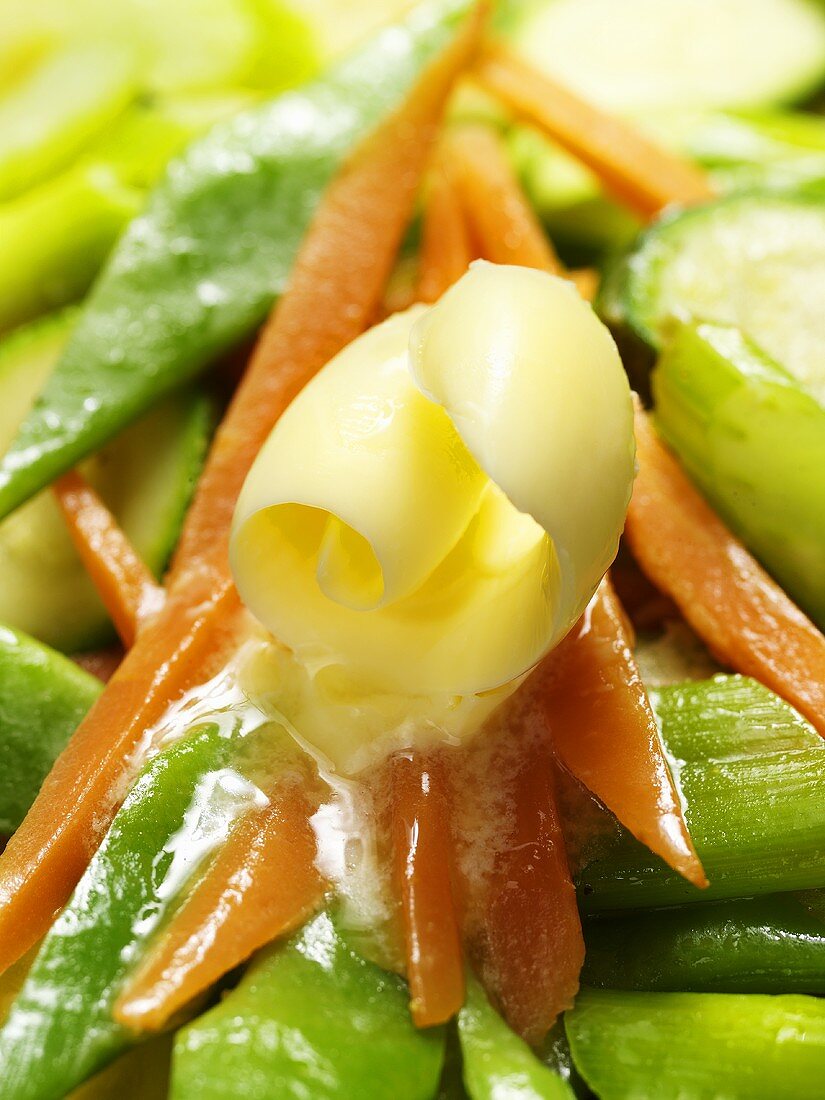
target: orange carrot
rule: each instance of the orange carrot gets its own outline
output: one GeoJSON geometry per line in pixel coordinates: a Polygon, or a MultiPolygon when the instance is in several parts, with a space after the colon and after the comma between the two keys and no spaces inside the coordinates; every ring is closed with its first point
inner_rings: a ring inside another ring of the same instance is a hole
{"type": "Polygon", "coordinates": [[[477,79],[518,114],[535,125],[593,171],[616,198],[645,219],[652,216],[671,203],[690,205],[706,201],[713,197],[713,191],[706,176],[698,167],[668,152],[647,139],[632,126],[578,96],[499,46],[492,46],[481,58],[475,70],[477,79]]]}
{"type": "Polygon", "coordinates": [[[134,762],[132,758],[143,734],[182,690],[205,679],[222,637],[231,629],[238,601],[228,564],[228,533],[236,497],[258,448],[291,399],[333,354],[353,338],[376,308],[414,198],[443,105],[455,77],[469,59],[479,32],[479,18],[471,18],[418,82],[405,104],[356,151],[327,191],[298,256],[287,291],[262,334],[249,369],[220,428],[187,520],[170,579],[166,606],[151,619],[54,766],[31,810],[0,858],[0,972],[46,931],[56,911],[65,903],[109,823],[134,762]]]}
{"type": "Polygon", "coordinates": [[[643,843],[697,887],[708,885],[689,835],[680,802],[662,748],[656,720],[633,657],[631,633],[622,608],[607,576],[582,620],[531,677],[529,686],[542,710],[560,761],[643,843]]]}
{"type": "Polygon", "coordinates": [[[162,606],[165,597],[163,591],[136,552],[107,507],[85,479],[75,470],[60,477],[54,486],[54,493],[67,523],[67,529],[80,557],[102,600],[125,646],[131,646],[140,626],[162,606]]]}
{"type": "Polygon", "coordinates": [[[434,302],[462,275],[475,257],[460,197],[443,154],[437,156],[431,174],[424,213],[422,245],[417,297],[422,302],[434,302]]]}
{"type": "Polygon", "coordinates": [[[519,693],[503,707],[493,725],[457,756],[451,776],[457,808],[464,928],[472,961],[488,992],[512,1027],[530,1043],[539,1042],[561,1012],[570,1006],[577,991],[584,952],[581,926],[556,804],[553,756],[541,715],[534,707],[528,693],[519,693]]]}
{"type": "Polygon", "coordinates": [[[115,1019],[134,1030],[160,1030],[172,1015],[260,947],[300,925],[322,901],[326,886],[315,865],[316,842],[309,820],[313,808],[303,790],[292,783],[272,793],[268,806],[252,812],[238,823],[209,870],[166,927],[146,959],[121,994],[114,1011],[115,1019]]]}
{"type": "Polygon", "coordinates": [[[638,402],[635,421],[639,470],[626,523],[627,540],[638,563],[651,580],[676,603],[687,621],[719,660],[727,666],[758,679],[797,708],[825,737],[825,637],[767,574],[698,493],[658,436],[638,402]]]}
{"type": "Polygon", "coordinates": [[[501,140],[493,130],[480,124],[458,126],[446,136],[444,142],[446,159],[460,191],[470,225],[485,258],[495,263],[512,264],[536,268],[556,274],[563,274],[563,268],[524,195],[502,147],[501,140]]]}
{"type": "Polygon", "coordinates": [[[411,993],[411,1013],[417,1027],[428,1027],[445,1022],[458,1012],[464,1001],[464,975],[461,944],[451,885],[451,840],[446,787],[442,770],[437,761],[417,753],[402,753],[392,760],[392,829],[395,878],[401,899],[406,943],[407,975],[411,993]]]}

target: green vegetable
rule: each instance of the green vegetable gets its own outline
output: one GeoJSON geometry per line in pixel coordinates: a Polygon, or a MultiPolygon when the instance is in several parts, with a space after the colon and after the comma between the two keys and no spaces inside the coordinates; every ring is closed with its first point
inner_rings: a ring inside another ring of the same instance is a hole
{"type": "Polygon", "coordinates": [[[659,347],[669,336],[674,317],[736,325],[820,401],[825,401],[825,371],[821,350],[825,342],[825,312],[821,307],[821,292],[825,282],[825,207],[822,189],[812,188],[803,192],[754,192],[734,195],[659,221],[643,234],[633,252],[613,270],[599,306],[613,325],[626,324],[651,347],[659,347]]]}
{"type": "Polygon", "coordinates": [[[813,997],[682,993],[648,993],[584,990],[578,997],[574,1009],[566,1014],[565,1023],[575,1064],[589,1086],[601,1100],[649,1100],[674,1097],[684,1100],[817,1100],[821,1097],[825,1059],[825,1003],[813,997]]]}
{"type": "Polygon", "coordinates": [[[67,905],[49,932],[0,1033],[0,1064],[3,1068],[2,1100],[57,1100],[135,1042],[137,1037],[114,1022],[111,1011],[119,989],[147,941],[193,875],[224,838],[232,822],[261,799],[261,792],[231,766],[234,739],[214,724],[195,731],[154,758],[141,773],[67,905]]]}
{"type": "Polygon", "coordinates": [[[653,3],[641,0],[533,0],[521,6],[522,17],[511,33],[513,45],[531,62],[594,102],[618,113],[655,107],[660,109],[763,106],[803,99],[825,82],[825,14],[818,5],[799,0],[681,0],[677,3],[653,3]]]}
{"type": "Polygon", "coordinates": [[[506,1096],[508,1100],[565,1100],[575,1095],[565,1079],[541,1063],[529,1047],[513,1032],[490,1004],[483,989],[475,979],[469,978],[466,1001],[458,1016],[458,1027],[463,1057],[465,1084],[472,1100],[495,1100],[506,1096]]]}
{"type": "Polygon", "coordinates": [[[665,687],[651,692],[674,777],[684,799],[688,826],[711,884],[700,893],[604,815],[604,827],[585,843],[578,880],[581,908],[587,912],[638,907],[649,907],[823,887],[825,880],[825,741],[787,704],[755,681],[739,676],[719,676],[709,680],[665,687]]]}
{"type": "Polygon", "coordinates": [[[0,239],[3,243],[0,259],[0,333],[52,309],[76,300],[84,294],[126,223],[139,211],[143,201],[142,192],[122,183],[117,174],[106,166],[83,166],[72,169],[39,187],[0,207],[0,239]]]}
{"type": "Polygon", "coordinates": [[[100,692],[100,682],[60,654],[13,630],[0,626],[0,834],[8,835],[16,829],[37,793],[54,760],[100,692]]]}
{"type": "Polygon", "coordinates": [[[652,379],[657,426],[692,478],[720,514],[803,609],[825,629],[825,407],[787,373],[747,341],[736,329],[705,324],[694,327],[681,326],[661,357],[652,379]]]}
{"type": "Polygon", "coordinates": [[[793,894],[752,898],[604,918],[593,918],[585,922],[586,954],[582,980],[590,986],[657,991],[683,991],[787,993],[794,992],[825,994],[825,921],[805,907],[793,894]]]}
{"type": "Polygon", "coordinates": [[[416,1030],[409,1015],[407,986],[400,978],[363,959],[346,944],[328,913],[318,915],[293,940],[261,953],[232,994],[180,1032],[175,1043],[171,1100],[228,1100],[270,1096],[285,1100],[368,1097],[372,1100],[431,1100],[437,1088],[444,1055],[444,1029],[416,1030]]]}
{"type": "Polygon", "coordinates": [[[67,1100],[167,1100],[171,1049],[171,1041],[165,1036],[154,1040],[126,1053],[105,1069],[70,1094],[67,1100]]]}
{"type": "Polygon", "coordinates": [[[89,45],[49,53],[14,87],[0,99],[0,202],[6,201],[68,166],[88,142],[124,109],[135,93],[135,58],[131,49],[89,45]]]}
{"type": "MultiPolygon", "coordinates": [[[[211,404],[202,396],[184,391],[172,397],[82,466],[84,473],[106,501],[148,566],[158,574],[164,567],[176,540],[202,462],[211,425],[211,404]]],[[[53,646],[71,652],[106,643],[113,636],[108,617],[66,531],[65,521],[48,491],[0,524],[0,620],[20,629],[53,646]]],[[[6,446],[44,383],[70,333],[76,315],[65,312],[16,331],[0,343],[0,449],[6,446]]]]}
{"type": "Polygon", "coordinates": [[[0,466],[0,514],[5,515],[75,462],[99,447],[164,395],[203,369],[221,353],[255,330],[280,292],[314,208],[328,182],[354,145],[400,104],[421,71],[446,43],[456,20],[468,10],[470,0],[441,0],[415,9],[391,34],[380,34],[316,82],[218,126],[179,157],[152,196],[144,215],[131,224],[92,292],[70,342],[38,405],[30,414],[0,466]]]}

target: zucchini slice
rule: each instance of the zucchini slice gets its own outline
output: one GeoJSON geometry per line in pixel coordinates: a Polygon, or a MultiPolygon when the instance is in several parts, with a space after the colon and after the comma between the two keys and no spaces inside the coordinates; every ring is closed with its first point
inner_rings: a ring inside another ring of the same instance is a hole
{"type": "Polygon", "coordinates": [[[650,346],[657,347],[665,340],[672,319],[707,321],[736,326],[821,402],[825,404],[825,311],[822,307],[822,289],[825,283],[825,191],[813,188],[788,192],[754,191],[737,194],[658,222],[642,235],[635,250],[610,274],[599,307],[612,325],[625,323],[650,346]]]}
{"type": "Polygon", "coordinates": [[[825,11],[809,0],[565,0],[536,0],[524,6],[524,15],[511,34],[515,46],[527,59],[581,94],[614,111],[623,112],[648,108],[765,106],[807,98],[825,79],[825,11]]]}
{"type": "MultiPolygon", "coordinates": [[[[212,419],[208,400],[189,391],[174,395],[80,467],[101,494],[150,568],[159,574],[172,551],[205,451],[212,419]]],[[[49,489],[0,524],[0,620],[66,653],[104,645],[112,636],[109,620],[72,545],[49,489]]],[[[74,321],[74,312],[62,312],[16,331],[0,344],[0,449],[7,446],[57,359],[74,321]]]]}

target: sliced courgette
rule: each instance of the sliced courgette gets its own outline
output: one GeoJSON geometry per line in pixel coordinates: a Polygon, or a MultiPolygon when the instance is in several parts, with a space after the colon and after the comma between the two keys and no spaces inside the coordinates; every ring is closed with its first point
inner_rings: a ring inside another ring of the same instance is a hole
{"type": "Polygon", "coordinates": [[[522,18],[511,32],[514,45],[531,61],[578,92],[614,111],[622,112],[648,108],[757,106],[798,101],[813,92],[825,79],[825,14],[820,6],[807,0],[608,0],[535,0],[523,6],[522,18]]]}
{"type": "Polygon", "coordinates": [[[673,319],[717,322],[736,326],[820,401],[825,403],[825,310],[821,304],[825,278],[825,191],[817,188],[787,192],[756,191],[737,194],[662,220],[644,233],[634,251],[611,272],[599,307],[612,325],[626,324],[648,344],[657,348],[665,341],[673,319]]]}
{"type": "MultiPolygon", "coordinates": [[[[207,400],[189,391],[173,396],[82,466],[83,471],[101,494],[148,565],[158,574],[163,568],[174,544],[205,451],[211,417],[207,400]]],[[[0,524],[0,622],[8,623],[61,650],[71,652],[104,644],[111,636],[109,621],[67,535],[62,519],[48,489],[0,524]]],[[[16,331],[0,345],[0,449],[7,446],[53,366],[69,334],[75,314],[66,311],[16,331]]]]}
{"type": "Polygon", "coordinates": [[[16,631],[0,625],[0,834],[8,835],[16,829],[35,797],[54,760],[100,692],[100,682],[62,655],[16,631]]]}
{"type": "Polygon", "coordinates": [[[724,325],[681,326],[660,359],[652,378],[657,426],[694,481],[727,522],[795,600],[825,630],[825,405],[751,344],[737,330],[724,325]]]}

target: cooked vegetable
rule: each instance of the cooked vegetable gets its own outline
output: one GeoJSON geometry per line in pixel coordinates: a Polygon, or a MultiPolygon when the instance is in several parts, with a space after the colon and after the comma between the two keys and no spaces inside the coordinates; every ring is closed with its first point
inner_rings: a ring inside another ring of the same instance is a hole
{"type": "Polygon", "coordinates": [[[705,496],[785,589],[820,627],[825,629],[825,569],[822,562],[825,543],[825,405],[733,328],[703,324],[680,327],[660,358],[653,380],[657,428],[705,496]]]}
{"type": "Polygon", "coordinates": [[[581,621],[544,663],[531,681],[537,702],[544,715],[555,749],[565,767],[609,808],[632,834],[696,887],[708,885],[688,832],[679,795],[670,773],[654,714],[633,656],[630,630],[625,614],[609,580],[605,579],[581,621]]]}
{"type": "MultiPolygon", "coordinates": [[[[150,569],[161,572],[179,535],[182,519],[203,460],[212,419],[210,403],[202,396],[184,391],[171,398],[83,466],[84,475],[103,498],[150,569]]],[[[105,644],[112,634],[109,619],[66,530],[65,520],[48,492],[0,524],[0,620],[29,633],[43,641],[69,652],[105,644]]],[[[0,342],[0,381],[4,398],[0,419],[0,448],[8,442],[47,378],[74,323],[74,313],[65,312],[22,328],[0,342]]]]}
{"type": "MultiPolygon", "coordinates": [[[[321,903],[326,885],[316,867],[316,841],[309,820],[316,807],[299,785],[308,778],[299,761],[289,761],[297,777],[286,781],[276,774],[266,784],[269,802],[248,812],[233,828],[211,866],[171,918],[144,961],[127,982],[114,1008],[115,1019],[133,1030],[160,1030],[170,1018],[225,974],[248,959],[259,948],[300,926],[321,903]]],[[[280,770],[271,757],[266,763],[271,775],[280,770]]]]}
{"type": "Polygon", "coordinates": [[[141,773],[65,909],[50,930],[0,1033],[4,1100],[57,1100],[135,1041],[135,1035],[113,1020],[112,1006],[121,985],[147,941],[193,875],[226,836],[233,822],[263,798],[260,791],[231,766],[233,740],[215,724],[196,731],[153,759],[141,773]]]}
{"type": "Polygon", "coordinates": [[[667,338],[672,317],[735,325],[820,400],[825,399],[825,380],[821,352],[825,336],[825,318],[819,299],[820,272],[825,268],[825,218],[819,189],[803,192],[755,192],[730,196],[707,206],[658,223],[645,233],[630,256],[614,270],[604,307],[612,324],[625,322],[652,347],[659,347],[667,338]]]}
{"type": "MultiPolygon", "coordinates": [[[[650,693],[679,790],[684,800],[687,825],[711,885],[699,896],[704,900],[740,897],[825,886],[825,824],[821,810],[825,783],[825,742],[791,707],[758,683],[738,676],[724,676],[659,689],[650,693]]],[[[696,902],[696,891],[636,842],[604,820],[583,848],[577,880],[581,908],[589,912],[696,902]]]]}
{"type": "Polygon", "coordinates": [[[413,13],[394,36],[379,35],[311,85],[233,118],[190,146],[155,190],[143,216],[131,224],[89,298],[70,341],[42,396],[0,465],[0,514],[5,514],[114,435],[167,393],[256,330],[284,286],[297,250],[325,187],[352,150],[401,105],[420,75],[447,42],[470,0],[444,0],[413,13]]]}
{"type": "Polygon", "coordinates": [[[619,1100],[655,1096],[677,1096],[682,1100],[781,1100],[816,1100],[821,1094],[823,1057],[825,1053],[825,1002],[812,997],[682,993],[648,993],[588,990],[581,994],[565,1022],[575,1066],[601,1100],[619,1100]]]}
{"type": "Polygon", "coordinates": [[[464,1002],[465,990],[462,953],[452,882],[455,872],[452,868],[449,799],[441,762],[419,753],[400,753],[392,761],[392,826],[395,881],[400,898],[406,948],[407,974],[410,987],[410,1012],[417,1027],[427,1027],[445,1022],[457,1013],[464,1002]]]}
{"type": "Polygon", "coordinates": [[[341,1097],[369,1096],[371,1100],[430,1100],[436,1091],[444,1055],[443,1029],[417,1030],[410,1020],[405,982],[360,957],[347,943],[328,913],[316,917],[290,942],[261,954],[237,987],[217,1006],[179,1032],[175,1045],[171,1100],[246,1100],[253,1096],[275,1096],[289,1100],[332,1100],[341,1097]]]}
{"type": "Polygon", "coordinates": [[[752,107],[804,98],[825,82],[825,19],[818,4],[802,0],[674,0],[664,3],[651,0],[534,0],[519,6],[520,18],[512,24],[509,35],[520,53],[551,76],[593,102],[618,112],[650,108],[717,107],[752,107]]]}
{"type": "Polygon", "coordinates": [[[658,146],[620,118],[606,114],[501,48],[496,48],[483,56],[476,70],[477,78],[520,116],[537,126],[594,171],[606,188],[633,211],[644,217],[650,217],[669,204],[691,205],[707,201],[713,194],[710,184],[701,170],[658,146]]]}
{"type": "Polygon", "coordinates": [[[762,569],[704,501],[659,439],[638,402],[636,410],[636,439],[639,468],[625,526],[626,539],[639,565],[655,584],[675,601],[685,618],[717,658],[730,667],[758,679],[793,704],[825,736],[825,638],[762,569]]]}
{"type": "Polygon", "coordinates": [[[531,1049],[511,1031],[489,1002],[479,983],[472,978],[468,983],[467,1000],[458,1016],[458,1027],[462,1050],[464,1082],[472,1100],[554,1100],[571,1100],[575,1095],[571,1087],[563,1078],[541,1063],[531,1049]]]}
{"type": "Polygon", "coordinates": [[[26,636],[6,627],[0,627],[0,835],[9,835],[18,827],[55,759],[100,692],[100,683],[69,660],[26,636]]]}
{"type": "Polygon", "coordinates": [[[430,172],[423,222],[420,266],[416,298],[423,302],[434,302],[464,273],[475,256],[459,194],[446,158],[439,149],[430,172]]]}
{"type": "Polygon", "coordinates": [[[585,927],[586,955],[582,981],[591,986],[658,991],[685,991],[825,994],[825,921],[790,893],[685,907],[586,920],[585,927]]]}
{"type": "MultiPolygon", "coordinates": [[[[375,311],[422,174],[434,126],[452,82],[473,45],[479,26],[474,19],[455,29],[455,8],[447,5],[445,17],[420,29],[417,17],[391,37],[396,46],[404,40],[424,68],[399,107],[365,143],[327,193],[292,274],[290,290],[262,339],[252,368],[236,394],[232,409],[223,423],[185,525],[164,609],[150,621],[55,765],[31,811],[0,858],[0,968],[4,968],[43,934],[85,869],[87,849],[112,810],[112,789],[122,779],[122,759],[128,758],[145,731],[181,692],[204,678],[206,668],[233,629],[238,602],[226,555],[226,538],[237,491],[261,442],[291,397],[338,348],[352,338],[375,311]]],[[[389,67],[398,74],[398,57],[389,67]]]]}

